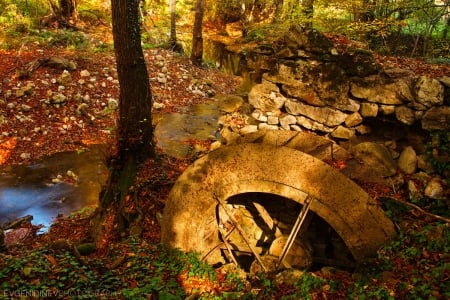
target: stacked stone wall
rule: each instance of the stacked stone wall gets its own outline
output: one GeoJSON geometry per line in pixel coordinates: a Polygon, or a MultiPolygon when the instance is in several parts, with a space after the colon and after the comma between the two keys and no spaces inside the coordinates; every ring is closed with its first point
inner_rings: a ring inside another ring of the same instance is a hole
{"type": "Polygon", "coordinates": [[[256,48],[247,54],[247,66],[251,71],[260,73],[261,81],[252,87],[248,94],[248,102],[251,106],[250,119],[240,129],[244,133],[264,129],[301,131],[305,129],[328,134],[336,138],[349,139],[355,135],[369,133],[372,129],[364,122],[369,118],[387,118],[408,126],[419,123],[424,130],[450,130],[450,77],[446,76],[438,79],[417,75],[407,70],[392,68],[382,68],[375,60],[370,52],[360,49],[347,49],[338,51],[331,42],[318,33],[313,33],[294,26],[279,42],[280,46],[272,51],[256,48]]]}

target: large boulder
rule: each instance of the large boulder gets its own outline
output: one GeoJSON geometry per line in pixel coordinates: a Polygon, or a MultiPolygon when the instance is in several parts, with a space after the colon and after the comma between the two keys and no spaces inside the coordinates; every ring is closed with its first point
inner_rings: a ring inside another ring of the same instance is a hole
{"type": "Polygon", "coordinates": [[[408,79],[399,79],[394,81],[386,82],[383,78],[378,75],[374,75],[360,79],[354,80],[351,85],[351,93],[353,97],[360,99],[366,100],[369,102],[377,103],[387,105],[398,105],[402,104],[406,101],[412,101],[413,99],[409,86],[408,79]]]}
{"type": "Polygon", "coordinates": [[[444,101],[444,86],[436,79],[431,78],[424,76],[418,77],[418,79],[414,87],[415,97],[415,108],[418,109],[424,107],[423,111],[424,110],[433,106],[442,105],[444,101]]]}

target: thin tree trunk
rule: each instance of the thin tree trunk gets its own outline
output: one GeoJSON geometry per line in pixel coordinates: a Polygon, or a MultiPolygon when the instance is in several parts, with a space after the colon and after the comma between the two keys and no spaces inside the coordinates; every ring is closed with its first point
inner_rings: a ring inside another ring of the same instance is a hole
{"type": "Polygon", "coordinates": [[[275,5],[276,5],[275,10],[274,18],[273,22],[276,23],[281,21],[282,17],[284,2],[284,0],[276,0],[275,5]]]}
{"type": "Polygon", "coordinates": [[[312,28],[313,24],[314,6],[314,0],[303,0],[301,1],[302,9],[302,13],[306,20],[305,19],[305,24],[308,28],[312,28]]]}
{"type": "Polygon", "coordinates": [[[177,42],[176,29],[176,0],[169,0],[170,12],[170,30],[169,47],[174,51],[181,53],[183,52],[182,46],[177,42]]]}
{"type": "Polygon", "coordinates": [[[202,64],[203,50],[203,42],[202,29],[204,12],[205,4],[205,0],[197,0],[195,7],[195,17],[193,29],[192,50],[191,56],[191,60],[193,64],[199,66],[202,64]]]}
{"type": "Polygon", "coordinates": [[[170,12],[170,42],[171,46],[176,44],[177,43],[176,30],[176,0],[169,0],[170,12]]]}

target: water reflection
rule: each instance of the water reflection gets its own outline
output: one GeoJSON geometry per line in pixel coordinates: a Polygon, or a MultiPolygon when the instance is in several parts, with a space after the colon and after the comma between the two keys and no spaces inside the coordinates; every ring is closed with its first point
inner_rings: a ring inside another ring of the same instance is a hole
{"type": "Polygon", "coordinates": [[[154,135],[157,142],[157,146],[163,149],[166,154],[176,158],[182,158],[189,157],[195,154],[194,150],[188,140],[208,140],[216,133],[217,127],[217,123],[220,113],[218,106],[217,100],[212,100],[206,103],[192,105],[186,108],[185,112],[181,113],[174,113],[163,115],[160,118],[155,129],[154,135]]]}
{"type": "Polygon", "coordinates": [[[56,154],[46,158],[32,165],[27,166],[17,165],[0,169],[0,224],[4,223],[26,215],[33,215],[33,224],[50,225],[54,217],[60,214],[66,215],[89,205],[97,205],[101,186],[107,178],[107,171],[104,165],[105,146],[96,145],[83,152],[65,152],[56,154]],[[60,175],[65,175],[69,169],[78,176],[78,184],[62,183],[52,183],[52,179],[60,175]]]}

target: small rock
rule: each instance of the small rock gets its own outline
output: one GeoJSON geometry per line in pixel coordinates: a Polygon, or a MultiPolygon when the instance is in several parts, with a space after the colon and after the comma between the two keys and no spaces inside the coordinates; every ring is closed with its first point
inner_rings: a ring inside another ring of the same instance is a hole
{"type": "Polygon", "coordinates": [[[227,127],[226,127],[222,129],[220,133],[222,137],[224,140],[225,144],[229,144],[236,140],[240,137],[240,135],[234,132],[227,127]]]}
{"type": "Polygon", "coordinates": [[[339,125],[331,134],[332,137],[343,139],[351,139],[355,134],[355,130],[350,128],[347,128],[341,125],[339,125]]]}
{"type": "Polygon", "coordinates": [[[366,117],[376,117],[378,113],[378,105],[375,103],[361,103],[360,111],[361,116],[366,117]]]}
{"type": "Polygon", "coordinates": [[[276,125],[270,125],[266,123],[261,123],[259,124],[258,125],[258,129],[261,130],[279,130],[278,126],[276,125]]]}
{"type": "Polygon", "coordinates": [[[407,174],[412,174],[416,172],[417,166],[417,160],[418,162],[417,156],[415,151],[411,146],[407,146],[402,152],[400,155],[398,162],[398,166],[401,170],[407,174]]]}
{"type": "MultiPolygon", "coordinates": [[[[275,125],[279,124],[279,118],[276,116],[271,115],[273,116],[268,116],[267,124],[271,125],[275,125]]],[[[294,123],[295,125],[295,122],[294,123]]]]}
{"type": "Polygon", "coordinates": [[[258,126],[256,125],[246,125],[240,129],[240,134],[244,135],[250,133],[258,131],[258,126]]]}
{"type": "Polygon", "coordinates": [[[73,98],[74,101],[81,103],[83,99],[82,95],[79,93],[78,93],[74,95],[73,98]]]}
{"type": "Polygon", "coordinates": [[[67,85],[71,83],[72,81],[72,79],[70,73],[66,70],[64,70],[59,79],[59,82],[63,85],[67,85]]]}
{"type": "Polygon", "coordinates": [[[26,82],[28,83],[23,87],[17,90],[15,94],[16,94],[17,99],[18,98],[22,97],[26,95],[30,95],[35,87],[34,83],[30,82],[26,82]]]}
{"type": "Polygon", "coordinates": [[[436,177],[430,180],[427,185],[424,192],[425,196],[429,197],[429,198],[438,200],[441,199],[445,199],[444,190],[444,184],[442,180],[436,177]]]}
{"type": "MultiPolygon", "coordinates": [[[[297,121],[295,116],[289,114],[285,114],[279,117],[279,122],[282,127],[283,127],[296,124],[297,121]]],[[[270,124],[269,121],[268,123],[270,124]]]]}
{"type": "Polygon", "coordinates": [[[268,117],[264,115],[264,113],[260,110],[256,109],[258,110],[254,110],[251,115],[255,120],[262,122],[267,122],[268,117]]]}
{"type": "Polygon", "coordinates": [[[22,104],[21,107],[22,111],[27,112],[31,111],[32,107],[28,105],[24,104],[22,104]]]}
{"type": "Polygon", "coordinates": [[[86,70],[82,70],[80,73],[80,76],[83,77],[89,77],[90,76],[90,72],[86,70]]]}
{"type": "Polygon", "coordinates": [[[395,111],[395,105],[380,105],[379,108],[379,112],[384,115],[390,115],[394,113],[395,111]]]}
{"type": "Polygon", "coordinates": [[[21,153],[20,158],[23,159],[27,159],[31,158],[31,154],[29,153],[23,152],[25,153],[21,153]]]}
{"type": "Polygon", "coordinates": [[[161,83],[165,83],[167,81],[166,76],[167,78],[166,74],[160,72],[158,73],[157,74],[157,81],[161,83]]]}
{"type": "Polygon", "coordinates": [[[297,125],[293,124],[295,125],[290,125],[291,130],[299,132],[303,131],[301,127],[297,125]]]}
{"type": "Polygon", "coordinates": [[[108,105],[107,103],[108,108],[112,110],[116,110],[118,108],[119,104],[117,100],[112,98],[109,98],[108,101],[108,105]]]}
{"type": "Polygon", "coordinates": [[[363,118],[362,117],[358,112],[354,112],[354,113],[349,115],[345,120],[345,125],[348,127],[353,127],[358,125],[362,123],[363,122],[363,118]]]}
{"type": "Polygon", "coordinates": [[[83,102],[88,103],[90,102],[90,95],[89,94],[85,94],[82,99],[83,99],[83,102]]]}
{"type": "Polygon", "coordinates": [[[87,115],[88,104],[84,103],[80,103],[82,104],[79,104],[76,110],[76,112],[80,115],[87,115]]]}
{"type": "Polygon", "coordinates": [[[53,96],[52,97],[52,103],[56,104],[60,104],[66,101],[67,99],[67,97],[63,94],[59,93],[53,96]]]}
{"type": "Polygon", "coordinates": [[[153,109],[162,109],[166,106],[162,103],[160,103],[155,101],[154,103],[153,101],[153,109]]]}

